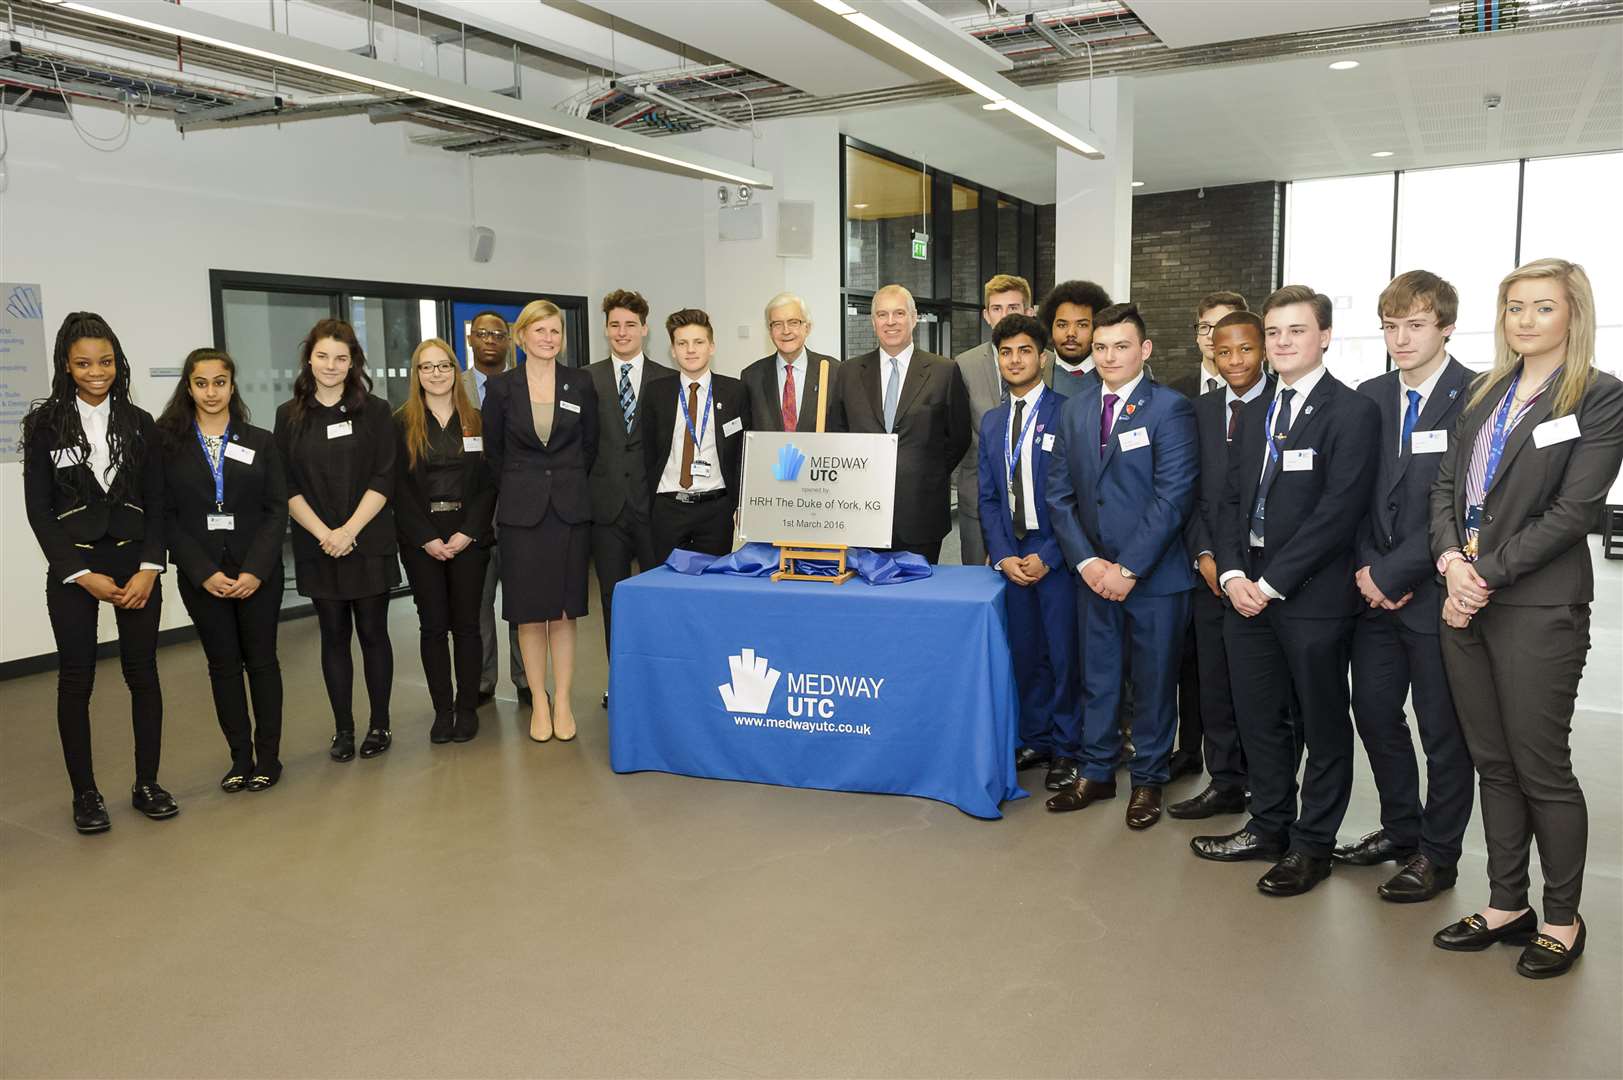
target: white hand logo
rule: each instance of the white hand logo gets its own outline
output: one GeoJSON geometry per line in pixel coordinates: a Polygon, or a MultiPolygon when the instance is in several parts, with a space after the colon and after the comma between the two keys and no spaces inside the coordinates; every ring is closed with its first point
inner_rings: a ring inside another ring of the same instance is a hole
{"type": "Polygon", "coordinates": [[[744,648],[740,655],[728,656],[732,683],[718,686],[727,711],[759,714],[767,712],[772,694],[781,676],[781,672],[770,667],[768,659],[756,656],[754,649],[744,648]]]}

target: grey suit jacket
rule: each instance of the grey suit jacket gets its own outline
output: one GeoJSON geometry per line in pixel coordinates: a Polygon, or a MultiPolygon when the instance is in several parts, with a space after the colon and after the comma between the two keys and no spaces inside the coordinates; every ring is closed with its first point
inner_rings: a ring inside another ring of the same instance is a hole
{"type": "MultiPolygon", "coordinates": [[[[783,431],[782,404],[776,371],[777,353],[750,363],[739,376],[749,395],[752,430],[783,431]]],[[[821,361],[830,361],[830,383],[835,384],[840,375],[841,360],[806,349],[805,385],[799,395],[797,429],[803,431],[814,431],[820,396],[824,393],[820,375],[821,361]]],[[[840,398],[836,392],[829,395],[825,423],[827,432],[842,432],[846,430],[840,398]]]]}
{"type": "Polygon", "coordinates": [[[597,454],[588,479],[593,521],[605,525],[615,523],[628,502],[639,517],[646,519],[649,513],[649,498],[642,442],[643,427],[642,420],[651,383],[675,377],[675,371],[656,362],[645,353],[631,430],[627,432],[620,404],[616,363],[611,357],[588,364],[586,371],[596,391],[599,415],[597,454]]]}
{"type": "MultiPolygon", "coordinates": [[[[461,372],[461,379],[463,388],[473,406],[477,409],[482,407],[475,370],[470,359],[468,367],[461,372]]],[[[515,365],[509,364],[504,370],[510,370],[515,365]]]]}
{"type": "MultiPolygon", "coordinates": [[[[988,341],[956,355],[953,359],[963,378],[968,395],[972,419],[970,447],[956,469],[955,480],[958,496],[958,511],[960,515],[978,518],[978,454],[979,432],[984,415],[1002,402],[1003,382],[992,343],[988,341]]],[[[1044,352],[1043,380],[1045,387],[1053,388],[1054,353],[1044,352]]]]}

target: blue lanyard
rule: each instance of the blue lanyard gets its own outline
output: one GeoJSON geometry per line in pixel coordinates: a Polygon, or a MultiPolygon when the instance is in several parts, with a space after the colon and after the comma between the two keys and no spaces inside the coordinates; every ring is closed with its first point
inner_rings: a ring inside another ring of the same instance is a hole
{"type": "Polygon", "coordinates": [[[1271,403],[1265,419],[1265,428],[1269,461],[1277,465],[1280,455],[1278,447],[1279,440],[1274,433],[1274,426],[1276,413],[1281,397],[1281,393],[1276,393],[1271,403]]]}
{"type": "Polygon", "coordinates": [[[218,462],[211,456],[206,440],[194,420],[194,433],[203,452],[204,459],[210,470],[214,484],[214,490],[217,512],[223,511],[223,471],[226,447],[229,443],[229,422],[221,437],[221,448],[218,462]]]}
{"type": "Polygon", "coordinates": [[[699,426],[696,431],[686,403],[687,395],[679,383],[679,402],[687,429],[694,439],[695,453],[699,453],[702,447],[703,435],[707,429],[713,395],[714,383],[713,379],[707,387],[702,418],[699,426]]]}
{"type": "Polygon", "coordinates": [[[1018,442],[1011,443],[1012,422],[1005,428],[1005,456],[1008,473],[1008,483],[1012,491],[1019,464],[1020,458],[1028,435],[1036,418],[1042,394],[1040,387],[1037,396],[1028,404],[1028,412],[1021,429],[1018,442]]]}
{"type": "MultiPolygon", "coordinates": [[[[1490,440],[1488,456],[1484,473],[1483,487],[1484,495],[1491,487],[1501,462],[1509,432],[1514,426],[1511,420],[1510,410],[1513,403],[1521,372],[1518,372],[1511,382],[1497,414],[1490,440]]],[[[1545,382],[1538,391],[1515,415],[1516,422],[1530,409],[1560,373],[1559,367],[1545,382]]]]}

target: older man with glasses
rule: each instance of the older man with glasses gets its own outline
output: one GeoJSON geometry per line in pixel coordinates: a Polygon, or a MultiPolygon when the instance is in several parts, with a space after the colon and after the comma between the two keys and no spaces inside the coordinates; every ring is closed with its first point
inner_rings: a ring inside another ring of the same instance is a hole
{"type": "MultiPolygon", "coordinates": [[[[748,365],[740,375],[749,396],[753,430],[788,432],[815,430],[818,410],[825,393],[821,370],[823,361],[828,361],[830,387],[837,386],[841,361],[805,347],[813,325],[803,298],[785,291],[771,298],[764,309],[764,321],[776,351],[748,365]]],[[[829,392],[825,429],[832,432],[845,431],[844,413],[837,392],[829,392]]]]}

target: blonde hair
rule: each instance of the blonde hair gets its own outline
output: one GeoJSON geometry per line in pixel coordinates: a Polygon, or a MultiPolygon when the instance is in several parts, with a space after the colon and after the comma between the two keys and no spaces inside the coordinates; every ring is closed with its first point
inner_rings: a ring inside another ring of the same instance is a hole
{"type": "MultiPolygon", "coordinates": [[[[408,467],[414,468],[427,451],[428,443],[426,421],[425,392],[422,387],[418,365],[421,356],[431,348],[439,348],[455,364],[455,354],[451,346],[441,339],[431,338],[422,342],[415,348],[410,360],[409,373],[410,385],[407,399],[397,411],[408,456],[408,467]]],[[[459,372],[454,378],[451,394],[464,437],[481,435],[481,414],[468,397],[459,372]]]]}
{"type": "Polygon", "coordinates": [[[1560,377],[1556,385],[1551,417],[1558,417],[1574,411],[1593,380],[1596,333],[1596,310],[1592,286],[1582,266],[1562,259],[1547,258],[1533,261],[1515,269],[1501,281],[1498,290],[1495,329],[1495,360],[1492,368],[1477,377],[1467,407],[1474,408],[1486,398],[1496,384],[1508,376],[1523,360],[1506,338],[1504,324],[1509,290],[1514,283],[1529,280],[1549,279],[1559,281],[1567,292],[1569,315],[1565,357],[1560,377]]]}
{"type": "MultiPolygon", "coordinates": [[[[518,341],[523,333],[530,325],[548,318],[558,317],[561,325],[566,324],[561,310],[552,300],[538,299],[530,302],[524,307],[512,325],[511,338],[518,341]]],[[[560,349],[560,356],[567,346],[567,333],[563,345],[560,349]]]]}
{"type": "Polygon", "coordinates": [[[1030,307],[1032,302],[1032,292],[1029,282],[1023,277],[1007,274],[997,274],[986,282],[983,289],[983,305],[989,309],[991,297],[1002,292],[1015,291],[1021,292],[1025,307],[1030,307]]]}

